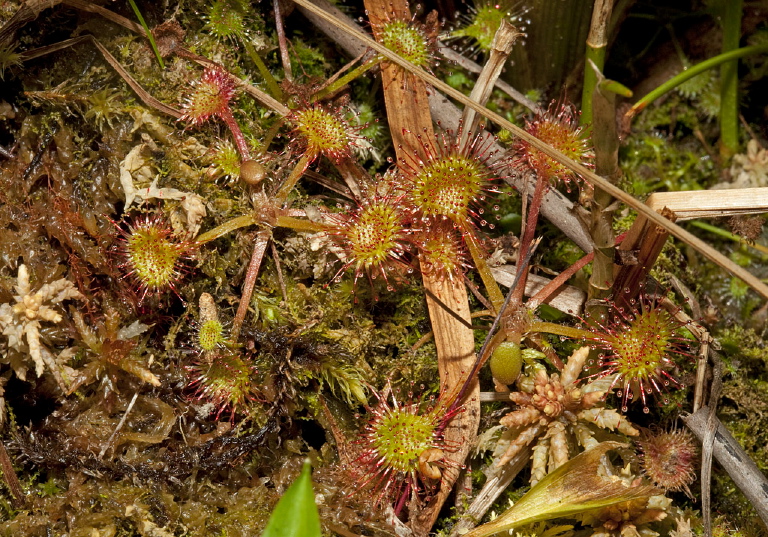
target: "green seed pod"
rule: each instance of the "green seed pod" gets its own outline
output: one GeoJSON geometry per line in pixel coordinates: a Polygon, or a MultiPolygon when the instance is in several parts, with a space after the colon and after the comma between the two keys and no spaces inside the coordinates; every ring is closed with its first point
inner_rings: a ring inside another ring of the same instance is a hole
{"type": "Polygon", "coordinates": [[[501,343],[494,351],[490,359],[490,366],[492,374],[495,380],[503,384],[508,385],[513,384],[520,374],[522,367],[522,355],[520,345],[512,342],[507,341],[501,343]]]}

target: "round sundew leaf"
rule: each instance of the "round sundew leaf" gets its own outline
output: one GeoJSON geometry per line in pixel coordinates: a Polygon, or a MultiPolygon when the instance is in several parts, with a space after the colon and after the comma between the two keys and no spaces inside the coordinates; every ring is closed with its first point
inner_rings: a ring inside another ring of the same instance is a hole
{"type": "Polygon", "coordinates": [[[322,154],[332,159],[337,159],[350,154],[350,148],[352,141],[350,134],[350,126],[338,116],[321,106],[315,106],[295,111],[291,119],[300,138],[306,146],[306,153],[313,158],[322,154]]]}
{"type": "Polygon", "coordinates": [[[424,68],[429,66],[432,60],[429,42],[427,37],[417,28],[401,20],[393,20],[383,25],[379,32],[380,39],[383,45],[389,49],[415,65],[424,68]]]}
{"type": "Polygon", "coordinates": [[[148,219],[135,225],[125,237],[124,252],[126,256],[126,266],[130,269],[131,273],[145,289],[160,289],[166,287],[172,287],[179,277],[178,268],[178,262],[184,250],[184,246],[174,239],[169,229],[157,219],[148,219]]]}
{"type": "Polygon", "coordinates": [[[413,186],[411,192],[411,198],[415,206],[425,214],[431,216],[446,217],[458,223],[462,223],[467,217],[470,205],[478,198],[489,178],[490,173],[487,168],[475,159],[461,155],[448,154],[430,161],[413,177],[413,186]]]}

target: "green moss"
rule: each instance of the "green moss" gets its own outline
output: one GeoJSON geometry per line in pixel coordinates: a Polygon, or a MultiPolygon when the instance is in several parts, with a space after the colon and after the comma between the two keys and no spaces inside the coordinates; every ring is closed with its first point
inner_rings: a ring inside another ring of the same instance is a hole
{"type": "Polygon", "coordinates": [[[305,39],[294,39],[291,41],[295,54],[291,60],[293,71],[305,74],[311,80],[316,77],[327,77],[332,66],[328,57],[320,50],[314,46],[308,45],[305,39]]]}
{"type": "Polygon", "coordinates": [[[710,186],[717,178],[714,165],[701,146],[690,141],[684,145],[672,144],[660,133],[631,138],[622,150],[622,167],[625,173],[624,187],[635,195],[642,197],[655,191],[698,190],[710,186]]]}

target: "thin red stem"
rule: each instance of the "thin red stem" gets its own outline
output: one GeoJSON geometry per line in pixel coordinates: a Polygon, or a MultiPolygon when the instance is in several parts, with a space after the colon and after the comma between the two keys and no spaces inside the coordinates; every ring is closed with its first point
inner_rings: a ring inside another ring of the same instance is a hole
{"type": "Polygon", "coordinates": [[[227,106],[217,114],[223,122],[224,121],[232,134],[241,157],[241,160],[251,160],[250,149],[244,136],[238,124],[233,115],[229,106],[227,106]]]}
{"type": "Polygon", "coordinates": [[[232,340],[237,339],[249,307],[252,294],[262,261],[264,257],[271,235],[270,230],[261,230],[257,232],[252,256],[243,285],[241,299],[235,316],[233,320],[232,331],[232,340]]]}
{"type": "Polygon", "coordinates": [[[584,256],[552,280],[541,289],[534,296],[530,298],[527,304],[531,309],[535,309],[540,304],[544,302],[572,276],[579,270],[591,262],[594,258],[594,251],[584,256]]]}
{"type": "Polygon", "coordinates": [[[404,509],[405,505],[411,494],[411,483],[406,481],[406,486],[403,492],[398,499],[394,507],[394,511],[395,515],[399,515],[402,511],[404,509]]]}
{"type": "MultiPolygon", "coordinates": [[[[543,175],[539,173],[531,202],[529,205],[525,231],[520,244],[520,256],[525,257],[530,249],[532,244],[535,233],[541,206],[548,182],[547,178],[543,175]]],[[[521,306],[527,281],[527,276],[528,270],[521,275],[516,288],[512,290],[512,307],[515,308],[521,306]]]]}
{"type": "Polygon", "coordinates": [[[274,0],[273,4],[274,8],[276,29],[278,37],[278,42],[281,60],[283,66],[286,79],[289,81],[293,80],[291,64],[287,46],[287,41],[284,28],[282,12],[280,4],[280,0],[274,0]]]}

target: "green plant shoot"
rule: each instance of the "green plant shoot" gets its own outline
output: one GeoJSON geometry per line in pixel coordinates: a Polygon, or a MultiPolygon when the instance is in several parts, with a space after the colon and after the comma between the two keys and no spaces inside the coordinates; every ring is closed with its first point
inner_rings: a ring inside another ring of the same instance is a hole
{"type": "Polygon", "coordinates": [[[286,491],[277,504],[270,517],[262,537],[321,537],[320,520],[318,511],[313,492],[311,478],[311,464],[307,458],[298,478],[286,491]]]}
{"type": "Polygon", "coordinates": [[[599,473],[602,459],[606,452],[625,445],[617,442],[602,442],[593,448],[578,455],[549,474],[540,481],[513,506],[493,521],[478,527],[468,533],[463,537],[486,537],[534,522],[569,516],[577,513],[639,498],[649,497],[660,492],[652,486],[646,485],[627,487],[621,481],[599,473]]]}

